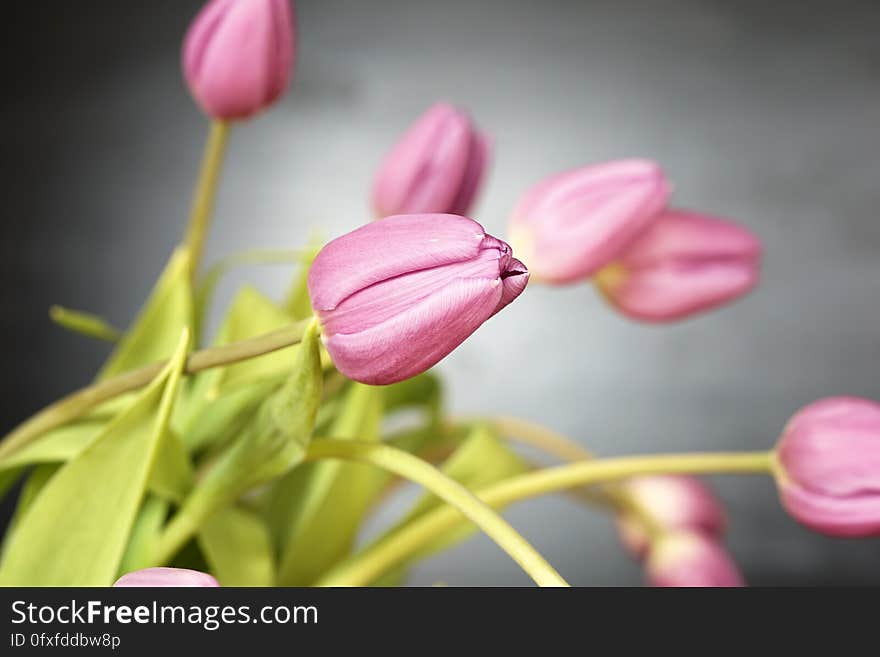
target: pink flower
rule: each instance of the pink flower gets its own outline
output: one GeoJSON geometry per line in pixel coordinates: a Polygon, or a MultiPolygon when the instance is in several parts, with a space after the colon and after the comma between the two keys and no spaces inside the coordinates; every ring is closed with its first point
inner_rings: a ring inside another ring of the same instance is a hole
{"type": "Polygon", "coordinates": [[[667,205],[669,186],[659,165],[643,160],[622,160],[577,169],[547,179],[535,186],[522,197],[515,209],[510,224],[511,243],[539,280],[546,283],[563,284],[586,279],[616,258],[643,231],[647,228],[667,205]]]}
{"type": "Polygon", "coordinates": [[[294,19],[291,0],[211,0],[202,9],[192,23],[185,38],[183,49],[183,71],[192,95],[207,115],[219,120],[231,120],[248,118],[271,105],[284,93],[289,81],[294,61],[294,19]]]}
{"type": "Polygon", "coordinates": [[[322,324],[323,340],[337,368],[348,377],[369,384],[389,384],[415,376],[439,362],[489,318],[523,292],[528,280],[528,270],[513,257],[509,245],[487,234],[478,223],[457,215],[424,214],[392,216],[366,225],[327,244],[317,256],[309,274],[308,286],[312,304],[322,324]]]}
{"type": "MultiPolygon", "coordinates": [[[[720,538],[726,529],[726,515],[720,502],[708,486],[696,478],[682,475],[656,475],[637,477],[622,483],[621,487],[641,510],[652,518],[660,530],[667,531],[689,531],[701,533],[711,538],[720,538]]],[[[617,523],[622,542],[634,556],[641,558],[647,553],[650,544],[649,537],[639,518],[634,514],[625,514],[618,518],[617,523]]]]}
{"type": "Polygon", "coordinates": [[[598,273],[596,281],[600,289],[613,305],[628,316],[651,322],[671,321],[727,303],[750,291],[758,282],[762,248],[760,242],[750,231],[730,221],[695,213],[673,210],[663,214],[612,264],[598,273]]]}
{"type": "Polygon", "coordinates": [[[856,537],[880,535],[880,404],[862,398],[838,397],[820,400],[803,408],[787,423],[777,448],[778,466],[777,481],[783,505],[793,517],[808,527],[823,533],[837,536],[856,537]]]}
{"type": "Polygon", "coordinates": [[[113,587],[217,587],[220,585],[215,578],[205,573],[193,570],[162,567],[155,567],[140,570],[125,574],[114,583],[113,587]]]}
{"type": "Polygon", "coordinates": [[[489,145],[487,139],[479,132],[465,113],[448,104],[438,103],[427,110],[407,131],[386,156],[378,169],[373,186],[373,205],[377,217],[399,214],[426,213],[447,213],[463,215],[468,212],[479,190],[489,160],[489,145]]]}
{"type": "Polygon", "coordinates": [[[646,572],[649,583],[654,586],[663,587],[739,587],[744,586],[743,578],[730,555],[719,542],[699,532],[675,532],[664,535],[652,546],[646,562],[646,572]]]}

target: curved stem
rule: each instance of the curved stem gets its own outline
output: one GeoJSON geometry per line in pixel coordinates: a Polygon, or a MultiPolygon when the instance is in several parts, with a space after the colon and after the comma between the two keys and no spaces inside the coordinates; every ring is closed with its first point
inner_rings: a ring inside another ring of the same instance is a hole
{"type": "MultiPolygon", "coordinates": [[[[523,474],[488,487],[476,493],[477,497],[490,507],[497,508],[522,500],[569,488],[606,483],[633,476],[653,474],[770,473],[773,466],[772,452],[748,452],[744,453],[703,453],[668,455],[631,456],[580,462],[523,474]]],[[[355,586],[368,584],[395,566],[408,560],[430,542],[464,522],[465,518],[454,508],[445,506],[428,513],[371,546],[358,555],[338,565],[317,583],[322,586],[355,586]]]]}
{"type": "Polygon", "coordinates": [[[321,440],[311,443],[306,460],[325,459],[341,459],[366,463],[379,467],[419,484],[451,505],[450,509],[462,514],[476,524],[506,552],[541,586],[567,586],[566,582],[526,540],[498,514],[478,499],[469,490],[428,463],[402,450],[382,444],[344,440],[321,440]]]}
{"type": "MultiPolygon", "coordinates": [[[[5,437],[0,445],[0,461],[45,433],[80,417],[101,403],[145,386],[160,373],[165,363],[159,362],[123,374],[80,389],[46,407],[19,425],[5,437]]],[[[194,352],[188,356],[185,368],[185,374],[193,374],[203,370],[231,364],[269,353],[299,343],[306,328],[312,319],[308,319],[260,336],[221,346],[211,347],[194,352]]]]}
{"type": "Polygon", "coordinates": [[[189,247],[191,255],[191,275],[193,279],[197,275],[213,211],[215,197],[229,133],[229,124],[215,119],[212,123],[202,162],[185,239],[185,244],[189,247]]]}
{"type": "MultiPolygon", "coordinates": [[[[570,438],[534,422],[509,416],[491,418],[491,423],[499,432],[510,440],[534,447],[567,462],[576,462],[596,459],[595,455],[570,438]]],[[[649,537],[654,537],[662,533],[662,529],[652,514],[640,504],[623,488],[612,483],[593,490],[572,491],[579,493],[578,497],[587,503],[609,507],[621,515],[627,514],[635,518],[649,537]]]]}

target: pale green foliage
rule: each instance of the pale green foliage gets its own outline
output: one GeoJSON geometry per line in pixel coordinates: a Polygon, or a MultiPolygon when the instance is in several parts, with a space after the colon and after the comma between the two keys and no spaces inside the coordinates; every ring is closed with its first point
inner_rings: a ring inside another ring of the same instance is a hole
{"type": "Polygon", "coordinates": [[[166,431],[187,351],[189,336],[185,331],[174,356],[158,378],[83,451],[59,469],[43,487],[17,523],[5,552],[0,572],[0,583],[7,585],[102,586],[112,583],[119,565],[161,441],[166,431]]]}

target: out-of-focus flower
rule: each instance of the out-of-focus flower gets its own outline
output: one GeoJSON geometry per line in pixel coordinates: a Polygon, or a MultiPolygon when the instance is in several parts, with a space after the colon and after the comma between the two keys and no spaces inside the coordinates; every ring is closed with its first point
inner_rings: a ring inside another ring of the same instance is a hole
{"type": "Polygon", "coordinates": [[[621,540],[633,555],[641,559],[646,553],[650,545],[650,537],[641,519],[641,514],[648,515],[661,532],[687,531],[698,532],[712,538],[719,538],[726,529],[726,515],[720,502],[708,486],[695,477],[676,475],[639,476],[622,483],[620,487],[640,510],[640,514],[628,513],[618,516],[617,523],[621,540]]]}
{"type": "Polygon", "coordinates": [[[544,180],[526,193],[515,208],[510,224],[510,240],[520,257],[527,263],[536,279],[544,283],[563,284],[586,279],[619,256],[632,241],[650,225],[668,203],[669,186],[658,164],[644,160],[622,160],[576,169],[544,180]]]}
{"type": "Polygon", "coordinates": [[[817,401],[800,410],[787,424],[777,447],[777,481],[783,505],[794,518],[810,528],[829,535],[852,537],[880,535],[880,404],[866,399],[847,397],[835,397],[817,401]]]}
{"type": "Polygon", "coordinates": [[[484,322],[519,295],[528,283],[528,270],[513,257],[509,245],[487,234],[479,224],[462,216],[436,214],[396,215],[365,225],[327,244],[314,260],[308,279],[309,296],[322,325],[322,338],[337,368],[348,377],[367,384],[389,384],[415,376],[443,359],[484,322]]]}
{"type": "Polygon", "coordinates": [[[206,4],[193,21],[186,35],[183,48],[183,71],[191,93],[206,114],[218,120],[234,120],[247,118],[270,106],[282,95],[288,84],[294,64],[294,19],[292,0],[212,0],[206,4]]]}
{"type": "Polygon", "coordinates": [[[478,193],[489,159],[489,142],[476,128],[467,114],[446,103],[438,103],[427,110],[405,133],[383,160],[375,176],[372,195],[374,210],[377,217],[401,214],[436,213],[467,214],[478,193]]]}
{"type": "Polygon", "coordinates": [[[114,583],[113,587],[217,587],[220,585],[215,578],[208,574],[199,571],[177,568],[155,567],[140,570],[125,574],[114,583]]]}
{"type": "Polygon", "coordinates": [[[626,315],[646,321],[657,322],[676,320],[729,302],[751,290],[758,282],[762,249],[759,239],[745,228],[730,221],[691,212],[672,210],[664,213],[611,264],[600,271],[596,278],[598,287],[612,304],[626,315]]]}
{"type": "Polygon", "coordinates": [[[737,587],[744,586],[743,578],[730,555],[719,542],[699,532],[672,532],[664,535],[652,545],[645,564],[648,581],[651,585],[661,587],[737,587]]]}

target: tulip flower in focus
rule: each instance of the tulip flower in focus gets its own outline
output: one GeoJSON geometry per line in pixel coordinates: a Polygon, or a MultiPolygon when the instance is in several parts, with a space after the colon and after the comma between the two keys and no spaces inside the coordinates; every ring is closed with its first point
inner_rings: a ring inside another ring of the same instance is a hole
{"type": "Polygon", "coordinates": [[[730,302],[751,290],[758,283],[762,248],[759,239],[745,228],[730,221],[696,213],[674,210],[662,214],[614,263],[600,271],[596,278],[597,285],[607,299],[624,314],[637,319],[653,322],[673,321],[730,302]]]}
{"type": "Polygon", "coordinates": [[[291,0],[212,0],[206,4],[193,21],[186,35],[183,48],[183,71],[191,93],[205,113],[215,119],[227,121],[248,118],[273,104],[286,90],[294,63],[294,19],[291,0]]]}
{"type": "Polygon", "coordinates": [[[518,296],[528,283],[528,270],[512,256],[509,245],[485,233],[480,224],[461,216],[436,214],[395,215],[361,227],[328,243],[315,259],[308,277],[309,297],[322,325],[322,338],[337,368],[348,377],[367,384],[389,384],[415,376],[443,359],[485,321],[518,296]]]}
{"type": "MultiPolygon", "coordinates": [[[[708,486],[695,477],[675,475],[657,475],[633,478],[620,485],[630,499],[644,513],[650,516],[660,530],[667,532],[689,531],[701,533],[710,538],[720,538],[726,527],[726,515],[720,502],[708,486]]],[[[617,523],[621,540],[630,552],[638,558],[644,557],[650,547],[650,538],[640,519],[632,514],[618,516],[617,523]]]]}
{"type": "Polygon", "coordinates": [[[467,114],[448,104],[438,103],[427,110],[406,132],[383,160],[374,179],[372,198],[376,217],[403,214],[436,213],[467,214],[478,193],[488,163],[489,147],[487,139],[478,131],[467,114]]]}
{"type": "Polygon", "coordinates": [[[839,397],[820,400],[800,410],[787,424],[777,447],[778,470],[777,481],[783,505],[794,518],[812,529],[834,536],[857,537],[880,535],[880,404],[862,398],[839,397]]]}
{"type": "Polygon", "coordinates": [[[203,572],[188,569],[161,567],[154,567],[140,570],[125,574],[114,583],[113,587],[217,587],[220,585],[215,578],[203,572]]]}
{"type": "Polygon", "coordinates": [[[652,223],[668,203],[669,185],[658,164],[644,160],[621,160],[582,168],[557,175],[537,184],[521,198],[512,215],[509,234],[511,243],[537,279],[545,283],[560,284],[576,282],[587,278],[618,257],[629,244],[652,223]]]}
{"type": "Polygon", "coordinates": [[[744,580],[732,558],[719,542],[699,532],[674,532],[665,535],[653,544],[647,557],[646,570],[649,583],[654,586],[663,587],[744,587],[744,580]]]}

